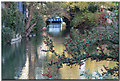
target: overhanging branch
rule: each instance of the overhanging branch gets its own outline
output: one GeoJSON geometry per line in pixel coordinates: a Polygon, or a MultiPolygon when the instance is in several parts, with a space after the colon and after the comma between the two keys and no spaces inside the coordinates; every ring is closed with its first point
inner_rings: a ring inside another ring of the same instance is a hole
{"type": "Polygon", "coordinates": [[[33,27],[36,25],[37,21],[35,21],[35,23],[31,25],[27,31],[26,32],[26,36],[27,38],[30,33],[33,27]]]}

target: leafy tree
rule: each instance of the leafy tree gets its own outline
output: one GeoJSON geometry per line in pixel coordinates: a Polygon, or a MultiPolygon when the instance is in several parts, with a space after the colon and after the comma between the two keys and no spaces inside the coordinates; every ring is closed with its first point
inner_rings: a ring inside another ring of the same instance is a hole
{"type": "Polygon", "coordinates": [[[81,30],[86,29],[92,29],[89,27],[95,27],[99,25],[98,19],[101,17],[97,14],[101,14],[102,13],[98,12],[101,8],[102,10],[102,7],[109,8],[109,7],[113,7],[115,5],[111,2],[67,2],[63,3],[63,4],[66,10],[70,13],[71,17],[71,26],[72,26],[79,29],[80,31],[80,32],[84,33],[85,32],[81,30]]]}
{"type": "MultiPolygon", "coordinates": [[[[119,62],[119,35],[118,26],[114,26],[114,24],[108,24],[105,22],[104,22],[106,26],[110,25],[110,27],[112,27],[114,31],[112,32],[107,31],[107,29],[106,28],[103,32],[99,32],[93,28],[92,31],[85,30],[84,32],[86,33],[82,34],[77,30],[73,28],[72,27],[70,35],[65,38],[65,44],[64,42],[65,48],[65,49],[62,54],[58,54],[54,49],[53,41],[50,39],[48,35],[44,36],[44,43],[50,48],[46,51],[49,51],[54,54],[57,58],[57,61],[50,60],[52,61],[48,64],[49,66],[56,65],[57,69],[58,72],[59,68],[62,68],[62,65],[65,64],[71,68],[72,68],[72,65],[77,64],[81,67],[82,64],[83,66],[83,60],[85,61],[89,58],[91,58],[91,60],[102,61],[102,60],[113,61],[117,62],[115,67],[114,68],[110,68],[105,66],[103,66],[107,71],[108,72],[103,72],[101,77],[106,78],[103,76],[109,76],[109,75],[118,77],[119,73],[118,74],[119,62]],[[104,48],[101,46],[105,44],[107,44],[107,45],[106,49],[109,50],[109,54],[105,52],[105,48],[104,48]],[[73,57],[70,57],[72,58],[66,57],[66,53],[70,54],[73,57]],[[96,46],[93,51],[89,51],[89,48],[93,48],[91,47],[96,46]],[[82,52],[83,51],[85,52],[82,52]]],[[[51,71],[46,74],[43,74],[43,76],[47,76],[49,78],[53,77],[51,76],[52,72],[51,71]]],[[[112,20],[118,20],[118,18],[116,14],[116,16],[116,18],[112,20]]],[[[115,12],[117,15],[118,12],[115,12]]],[[[110,16],[112,19],[111,15],[110,16]]]]}
{"type": "Polygon", "coordinates": [[[84,13],[80,13],[82,14],[77,13],[76,16],[75,15],[72,21],[72,24],[74,28],[76,28],[80,29],[80,32],[84,33],[84,31],[82,30],[86,29],[90,29],[90,27],[92,27],[97,26],[99,22],[98,21],[99,15],[98,14],[100,13],[95,12],[97,13],[86,12],[84,13]]]}
{"type": "MultiPolygon", "coordinates": [[[[23,25],[25,23],[23,21],[24,20],[23,14],[18,10],[18,8],[17,8],[17,3],[16,2],[9,2],[8,3],[6,2],[6,4],[8,4],[8,7],[5,8],[2,8],[2,10],[3,12],[2,12],[2,25],[3,25],[3,22],[6,27],[10,27],[12,30],[15,31],[15,33],[20,33],[22,30],[19,30],[19,29],[21,29],[21,27],[22,25],[25,26],[23,25]],[[18,30],[19,30],[19,31],[18,30]]],[[[24,27],[22,29],[24,29],[24,27]]]]}
{"type": "Polygon", "coordinates": [[[50,17],[61,16],[62,11],[63,13],[63,8],[60,2],[45,2],[44,5],[45,5],[44,8],[46,9],[46,13],[44,14],[48,15],[52,16],[50,17]]]}
{"type": "Polygon", "coordinates": [[[15,32],[13,31],[8,27],[4,27],[3,29],[2,27],[2,44],[5,44],[6,42],[10,42],[10,41],[12,38],[15,32]]]}
{"type": "Polygon", "coordinates": [[[2,8],[2,26],[5,26],[7,28],[2,28],[2,30],[3,33],[1,34],[4,36],[2,36],[4,40],[5,37],[6,41],[5,39],[4,42],[9,41],[14,37],[15,37],[15,34],[19,34],[17,33],[22,34],[24,30],[24,15],[19,11],[17,7],[17,3],[15,2],[5,2],[5,6],[6,5],[8,6],[4,8],[2,8]],[[9,40],[6,39],[7,37],[9,40]],[[9,36],[8,34],[9,31],[9,36]],[[11,32],[12,31],[14,32],[11,32]]]}
{"type": "Polygon", "coordinates": [[[31,3],[25,3],[27,6],[27,8],[29,12],[28,20],[26,24],[25,29],[26,33],[25,31],[26,37],[31,33],[29,32],[31,32],[33,27],[36,27],[32,30],[36,29],[34,30],[38,29],[42,29],[40,28],[40,24],[41,26],[45,26],[44,19],[46,18],[43,16],[47,16],[48,19],[49,16],[53,16],[54,17],[59,15],[60,17],[61,13],[60,15],[62,8],[61,10],[61,5],[57,5],[61,3],[55,2],[36,2],[38,3],[34,2],[29,2],[31,3]]]}

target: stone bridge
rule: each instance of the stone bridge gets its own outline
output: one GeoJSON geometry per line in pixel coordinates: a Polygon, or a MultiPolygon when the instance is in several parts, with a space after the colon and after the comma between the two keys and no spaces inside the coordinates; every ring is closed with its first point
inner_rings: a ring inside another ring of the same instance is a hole
{"type": "Polygon", "coordinates": [[[69,14],[66,10],[63,14],[62,12],[63,23],[64,21],[66,23],[66,27],[69,31],[71,27],[70,28],[71,19],[70,12],[69,14]]]}
{"type": "Polygon", "coordinates": [[[70,21],[71,21],[71,18],[70,13],[69,13],[66,11],[62,13],[62,17],[63,19],[66,18],[70,21]]]}
{"type": "MultiPolygon", "coordinates": [[[[64,10],[61,14],[61,16],[63,20],[63,22],[67,23],[66,24],[66,28],[70,29],[71,17],[69,12],[68,14],[68,12],[64,10]]],[[[51,15],[44,15],[44,21],[45,23],[50,16],[51,18],[51,15]]]]}
{"type": "MultiPolygon", "coordinates": [[[[66,18],[70,21],[71,21],[70,18],[71,18],[70,14],[66,11],[65,10],[62,14],[61,12],[61,15],[63,19],[66,18]]],[[[52,16],[50,15],[44,15],[44,21],[45,21],[50,17],[52,16]]]]}

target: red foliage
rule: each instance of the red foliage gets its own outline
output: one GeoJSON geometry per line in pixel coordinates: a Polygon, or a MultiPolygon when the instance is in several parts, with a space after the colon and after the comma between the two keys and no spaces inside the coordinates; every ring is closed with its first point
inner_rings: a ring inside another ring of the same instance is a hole
{"type": "Polygon", "coordinates": [[[107,18],[106,17],[108,14],[104,12],[103,11],[100,15],[99,13],[99,17],[98,20],[101,25],[107,21],[107,18]]]}
{"type": "Polygon", "coordinates": [[[44,76],[46,76],[46,74],[41,74],[44,76]]]}
{"type": "Polygon", "coordinates": [[[49,76],[47,77],[50,78],[53,76],[51,75],[49,76]]]}

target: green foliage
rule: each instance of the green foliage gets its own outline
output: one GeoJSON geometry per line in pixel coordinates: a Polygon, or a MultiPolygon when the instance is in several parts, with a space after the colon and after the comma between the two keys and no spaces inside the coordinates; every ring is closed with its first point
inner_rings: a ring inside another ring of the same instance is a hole
{"type": "Polygon", "coordinates": [[[99,20],[99,15],[98,11],[103,7],[107,9],[110,7],[114,7],[114,4],[111,2],[65,2],[64,4],[63,2],[65,9],[66,7],[66,10],[70,13],[71,17],[71,26],[77,28],[83,33],[85,33],[81,30],[88,29],[91,27],[97,27],[95,26],[99,25],[98,18],[99,20]]]}
{"type": "Polygon", "coordinates": [[[2,29],[2,43],[9,42],[10,42],[14,34],[14,30],[13,32],[9,27],[5,27],[3,28],[2,29]]]}
{"type": "Polygon", "coordinates": [[[2,26],[3,24],[7,27],[10,27],[11,30],[15,31],[16,35],[18,33],[22,33],[24,30],[24,15],[19,11],[17,7],[17,3],[15,2],[6,2],[6,4],[8,4],[7,8],[2,8],[2,26]]]}
{"type": "Polygon", "coordinates": [[[32,28],[32,32],[37,34],[38,36],[42,31],[42,27],[46,26],[45,25],[44,20],[43,22],[43,17],[41,16],[40,15],[37,19],[38,22],[37,23],[33,29],[32,28]]]}
{"type": "Polygon", "coordinates": [[[24,15],[18,10],[16,13],[16,19],[15,23],[16,21],[15,29],[16,33],[18,33],[22,35],[24,32],[24,26],[25,24],[24,19],[24,15]]]}
{"type": "MultiPolygon", "coordinates": [[[[96,74],[100,76],[100,78],[94,77],[96,79],[112,79],[111,75],[112,77],[115,73],[117,78],[118,78],[118,71],[119,63],[118,65],[119,59],[119,34],[118,27],[114,26],[115,25],[113,24],[118,22],[113,22],[110,27],[111,28],[113,29],[113,32],[110,32],[105,29],[103,32],[100,32],[94,29],[94,27],[91,31],[85,30],[84,29],[84,34],[82,34],[77,30],[79,29],[75,29],[72,27],[70,34],[65,39],[65,44],[64,42],[65,49],[62,54],[58,54],[54,48],[53,41],[48,37],[50,36],[44,36],[44,43],[50,48],[46,51],[49,51],[55,55],[58,60],[53,62],[53,59],[52,62],[48,63],[49,66],[55,65],[56,63],[56,66],[58,69],[62,67],[62,64],[66,64],[67,66],[71,66],[71,68],[73,64],[77,64],[81,67],[84,63],[83,62],[87,60],[89,58],[91,58],[91,60],[96,60],[96,62],[104,60],[110,61],[114,61],[117,62],[117,66],[114,66],[114,68],[109,68],[105,66],[103,66],[107,72],[108,73],[104,73],[104,71],[101,76],[101,73],[98,73],[96,74]],[[89,50],[90,47],[92,47],[95,46],[94,50],[90,51],[89,50]],[[66,57],[66,53],[72,56],[70,57],[72,58],[66,57]],[[105,44],[108,45],[105,48],[101,46],[105,44]],[[109,54],[105,52],[105,49],[109,50],[109,54]]],[[[87,73],[85,73],[88,79],[91,79],[92,77],[92,75],[87,73]]],[[[92,17],[87,17],[89,16],[85,15],[84,14],[84,18],[87,18],[92,19],[92,17]]],[[[105,22],[104,21],[104,25],[109,26],[109,24],[105,22]]],[[[112,17],[112,15],[109,15],[111,19],[112,17]]],[[[79,15],[82,19],[83,16],[79,15]]],[[[85,13],[89,15],[91,14],[89,13],[85,13]]],[[[114,18],[113,21],[116,19],[118,18],[114,18]]],[[[80,17],[75,17],[78,18],[80,17]]],[[[83,75],[82,73],[81,75],[83,75]]]]}
{"type": "Polygon", "coordinates": [[[73,19],[72,22],[73,27],[78,27],[76,26],[80,25],[80,27],[87,28],[95,26],[98,24],[97,20],[99,16],[97,12],[96,13],[86,12],[84,13],[80,13],[82,14],[78,13],[76,14],[73,19]]]}
{"type": "Polygon", "coordinates": [[[77,7],[81,10],[85,10],[83,9],[88,8],[88,3],[86,2],[70,2],[70,8],[75,9],[73,8],[77,7]]]}
{"type": "Polygon", "coordinates": [[[98,5],[95,5],[95,3],[89,3],[88,10],[93,13],[97,11],[98,9],[98,5]]]}
{"type": "Polygon", "coordinates": [[[44,5],[43,9],[44,7],[44,11],[45,13],[43,14],[47,15],[51,15],[51,17],[53,17],[57,15],[57,16],[61,16],[62,10],[63,12],[62,8],[63,8],[60,2],[45,2],[43,3],[44,5]]]}
{"type": "Polygon", "coordinates": [[[2,17],[2,26],[4,22],[6,22],[7,17],[6,19],[7,14],[7,10],[3,8],[2,9],[2,15],[1,13],[2,17]]]}
{"type": "MultiPolygon", "coordinates": [[[[102,32],[103,33],[98,32],[94,29],[91,31],[85,32],[85,34],[83,34],[83,35],[78,32],[80,31],[74,31],[76,32],[72,31],[74,32],[71,31],[71,36],[67,36],[65,39],[65,44],[64,42],[65,49],[62,54],[62,55],[57,53],[54,49],[53,41],[47,36],[45,36],[45,41],[44,41],[47,47],[48,45],[49,49],[46,51],[48,51],[52,52],[58,59],[57,61],[50,63],[47,65],[51,66],[55,64],[58,69],[62,67],[62,64],[67,64],[67,66],[71,66],[71,68],[73,64],[78,64],[79,66],[83,65],[83,59],[84,61],[87,60],[89,58],[93,59],[91,60],[101,61],[103,60],[114,61],[118,62],[120,60],[118,59],[119,55],[118,51],[119,51],[118,47],[115,46],[116,45],[118,46],[119,41],[118,39],[118,35],[117,31],[116,31],[112,33],[106,33],[106,31],[102,32]],[[106,49],[101,47],[103,46],[100,46],[104,44],[107,44],[107,48],[109,47],[114,48],[110,50],[109,54],[107,54],[104,50],[106,49]],[[87,48],[90,46],[96,46],[92,52],[87,48]],[[72,56],[72,58],[66,57],[65,53],[66,53],[72,56]],[[99,49],[96,48],[99,47],[99,49]],[[83,51],[85,52],[82,52],[83,51]]],[[[105,69],[107,70],[109,74],[114,75],[112,74],[116,73],[118,77],[118,73],[115,72],[118,72],[118,68],[114,67],[116,68],[110,69],[105,69]]],[[[92,75],[86,75],[90,80],[90,76],[92,75]]],[[[100,77],[105,78],[107,77],[104,77],[104,75],[100,77]]]]}
{"type": "MultiPolygon", "coordinates": [[[[30,23],[30,25],[34,24],[35,21],[37,21],[36,25],[32,28],[32,32],[38,35],[40,34],[41,31],[42,33],[42,27],[46,26],[45,25],[45,23],[43,19],[43,15],[40,10],[41,9],[36,9],[34,5],[33,15],[32,13],[32,19],[30,23]]],[[[38,6],[38,4],[35,5],[38,6]]]]}

